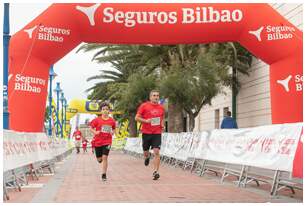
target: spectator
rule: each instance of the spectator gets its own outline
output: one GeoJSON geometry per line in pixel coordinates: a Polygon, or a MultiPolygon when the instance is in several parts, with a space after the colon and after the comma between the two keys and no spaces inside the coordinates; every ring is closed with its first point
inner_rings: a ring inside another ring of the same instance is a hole
{"type": "Polygon", "coordinates": [[[227,111],[227,117],[226,115],[222,121],[221,125],[221,129],[231,129],[236,128],[236,129],[238,128],[237,123],[235,119],[231,117],[231,112],[229,111],[227,111]]]}

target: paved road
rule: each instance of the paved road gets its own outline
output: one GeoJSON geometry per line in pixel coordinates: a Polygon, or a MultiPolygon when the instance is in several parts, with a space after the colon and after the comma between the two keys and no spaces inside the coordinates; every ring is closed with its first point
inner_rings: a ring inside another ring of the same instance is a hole
{"type": "Polygon", "coordinates": [[[199,177],[181,169],[162,165],[160,170],[161,178],[157,181],[152,181],[152,165],[145,167],[142,159],[137,158],[127,155],[120,151],[111,151],[109,162],[108,178],[107,182],[102,182],[100,166],[96,161],[94,155],[90,153],[76,155],[75,153],[64,162],[57,172],[40,191],[35,194],[31,202],[160,202],[216,202],[214,203],[224,202],[303,202],[300,198],[280,197],[271,199],[268,192],[262,189],[246,188],[238,188],[231,182],[220,184],[220,178],[216,178],[211,175],[204,177],[199,177]]]}

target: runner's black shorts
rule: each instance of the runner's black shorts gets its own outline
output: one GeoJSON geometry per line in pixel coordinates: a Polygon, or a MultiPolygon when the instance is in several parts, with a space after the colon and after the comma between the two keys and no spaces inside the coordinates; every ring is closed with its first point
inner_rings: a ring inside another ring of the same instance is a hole
{"type": "Polygon", "coordinates": [[[111,150],[111,145],[102,145],[104,146],[96,147],[95,148],[95,153],[97,158],[102,157],[102,155],[104,155],[108,156],[109,154],[110,148],[111,150]]]}
{"type": "Polygon", "coordinates": [[[142,134],[142,143],[143,151],[147,151],[151,148],[156,148],[160,149],[161,145],[161,134],[142,134]]]}

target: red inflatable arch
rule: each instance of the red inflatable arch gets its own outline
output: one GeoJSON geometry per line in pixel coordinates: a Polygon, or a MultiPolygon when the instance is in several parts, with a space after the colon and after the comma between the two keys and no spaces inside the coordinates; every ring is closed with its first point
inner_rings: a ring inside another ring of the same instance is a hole
{"type": "Polygon", "coordinates": [[[49,67],[82,42],[94,42],[120,44],[182,44],[236,41],[240,43],[256,56],[270,65],[270,83],[272,118],[272,123],[301,122],[303,113],[302,102],[302,32],[294,26],[267,4],[136,4],[54,4],[12,37],[10,42],[9,59],[9,96],[10,128],[17,131],[34,132],[42,132],[47,93],[49,67]]]}

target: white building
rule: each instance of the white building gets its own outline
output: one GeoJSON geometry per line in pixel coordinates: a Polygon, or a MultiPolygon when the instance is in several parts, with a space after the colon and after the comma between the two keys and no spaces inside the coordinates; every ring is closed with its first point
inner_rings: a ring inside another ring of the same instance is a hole
{"type": "MultiPolygon", "coordinates": [[[[269,74],[269,66],[260,60],[255,58],[252,60],[252,65],[249,76],[238,74],[238,78],[241,83],[241,88],[237,97],[237,123],[239,128],[250,127],[272,124],[271,117],[270,91],[269,74]]],[[[204,106],[196,119],[194,131],[198,131],[209,130],[219,128],[222,120],[227,110],[232,111],[231,107],[232,101],[231,88],[224,88],[225,95],[219,95],[212,100],[212,106],[204,106]]],[[[303,24],[302,20],[303,4],[275,4],[269,4],[274,8],[289,21],[302,31],[303,24]]]]}

